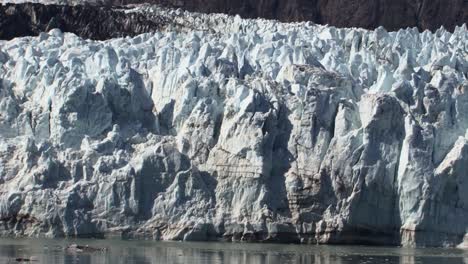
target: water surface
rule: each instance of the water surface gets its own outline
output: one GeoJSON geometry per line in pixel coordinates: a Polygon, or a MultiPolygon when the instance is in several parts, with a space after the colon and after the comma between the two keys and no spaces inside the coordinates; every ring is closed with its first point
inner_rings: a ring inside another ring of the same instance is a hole
{"type": "Polygon", "coordinates": [[[56,239],[0,239],[0,263],[18,263],[15,258],[26,258],[33,259],[32,263],[84,263],[114,264],[119,263],[145,263],[183,264],[187,263],[198,264],[213,264],[224,263],[247,264],[285,264],[289,263],[326,264],[354,264],[358,263],[371,264],[461,264],[468,263],[468,251],[457,249],[417,249],[382,247],[346,246],[285,245],[275,244],[222,243],[212,242],[165,242],[109,239],[105,240],[96,240],[78,239],[74,240],[56,239]],[[81,245],[88,245],[94,247],[105,247],[109,250],[89,253],[76,253],[65,250],[66,246],[75,243],[81,245]]]}

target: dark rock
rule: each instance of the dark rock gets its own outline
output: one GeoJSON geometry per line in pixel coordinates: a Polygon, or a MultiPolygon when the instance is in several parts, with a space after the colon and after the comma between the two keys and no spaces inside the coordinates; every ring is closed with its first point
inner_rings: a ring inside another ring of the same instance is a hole
{"type": "Polygon", "coordinates": [[[40,32],[47,31],[53,28],[58,28],[65,32],[71,32],[85,38],[101,40],[118,37],[137,35],[143,33],[159,30],[168,23],[161,18],[152,16],[151,19],[140,13],[127,14],[121,9],[114,9],[110,7],[102,6],[81,5],[73,6],[49,5],[35,4],[30,3],[26,4],[12,4],[0,5],[0,39],[4,39],[8,40],[17,37],[38,35],[40,32]]]}
{"type": "Polygon", "coordinates": [[[178,7],[193,11],[209,13],[216,12],[231,14],[238,14],[243,17],[252,18],[263,17],[261,18],[276,19],[287,22],[296,21],[311,21],[322,24],[327,24],[339,27],[360,27],[372,29],[382,26],[389,30],[395,30],[408,27],[417,27],[422,30],[435,30],[442,26],[452,31],[456,25],[468,23],[468,1],[464,0],[259,0],[239,0],[235,1],[213,0],[105,0],[106,4],[115,5],[134,3],[154,3],[174,7],[178,7]]]}
{"type": "Polygon", "coordinates": [[[468,23],[468,1],[464,0],[319,0],[241,0],[237,1],[203,0],[104,0],[92,5],[63,6],[59,5],[25,4],[10,4],[0,5],[0,39],[11,39],[16,37],[37,35],[41,32],[56,28],[66,32],[72,32],[84,38],[102,40],[111,38],[136,35],[161,29],[171,23],[161,16],[136,13],[126,14],[123,7],[115,7],[128,4],[151,3],[171,7],[178,7],[191,11],[210,13],[218,13],[237,14],[247,18],[257,18],[278,19],[285,22],[300,21],[312,21],[316,23],[333,25],[339,27],[360,27],[370,29],[382,26],[389,30],[395,30],[408,27],[417,27],[421,30],[429,29],[433,31],[443,26],[452,32],[456,25],[468,23]]]}

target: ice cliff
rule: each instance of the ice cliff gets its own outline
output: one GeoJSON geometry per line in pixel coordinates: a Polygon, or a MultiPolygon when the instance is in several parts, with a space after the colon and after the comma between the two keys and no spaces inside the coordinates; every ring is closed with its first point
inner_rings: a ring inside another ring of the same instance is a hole
{"type": "Polygon", "coordinates": [[[442,29],[434,33],[408,29],[390,33],[384,30],[341,29],[304,23],[287,24],[261,20],[244,20],[224,15],[206,15],[167,11],[175,26],[153,33],[104,41],[90,41],[55,29],[41,35],[0,42],[0,234],[26,236],[98,236],[116,235],[171,240],[211,240],[300,242],[307,243],[360,243],[420,246],[463,246],[468,225],[468,31],[464,25],[451,33],[442,29]]]}

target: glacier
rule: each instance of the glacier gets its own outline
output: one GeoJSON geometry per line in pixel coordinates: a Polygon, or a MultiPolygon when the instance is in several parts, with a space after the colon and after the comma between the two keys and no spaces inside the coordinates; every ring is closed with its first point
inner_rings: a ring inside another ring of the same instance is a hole
{"type": "MultiPolygon", "coordinates": [[[[337,28],[309,23],[287,23],[258,19],[254,20],[218,14],[210,15],[163,9],[172,25],[156,32],[102,41],[87,40],[55,29],[35,37],[26,37],[0,42],[0,232],[2,236],[58,237],[101,236],[197,241],[209,240],[336,244],[374,244],[416,246],[466,246],[468,222],[468,74],[468,31],[465,24],[450,32],[442,28],[433,33],[412,28],[389,32],[380,27],[373,31],[353,28],[337,28]]],[[[156,12],[153,6],[134,8],[125,12],[156,12]]]]}

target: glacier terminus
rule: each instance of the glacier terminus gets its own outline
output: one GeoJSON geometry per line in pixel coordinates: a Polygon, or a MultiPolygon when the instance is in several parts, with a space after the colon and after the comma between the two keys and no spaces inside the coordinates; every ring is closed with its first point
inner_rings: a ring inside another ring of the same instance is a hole
{"type": "Polygon", "coordinates": [[[73,236],[116,236],[162,240],[202,241],[207,240],[289,242],[295,243],[368,244],[416,246],[467,246],[468,221],[468,31],[465,24],[450,32],[442,28],[433,32],[410,28],[388,33],[382,26],[374,30],[339,28],[307,22],[289,23],[216,14],[203,14],[145,6],[128,9],[124,12],[163,12],[172,25],[154,32],[102,41],[89,40],[54,29],[34,37],[22,37],[0,42],[0,232],[4,236],[54,237],[73,236]]]}

